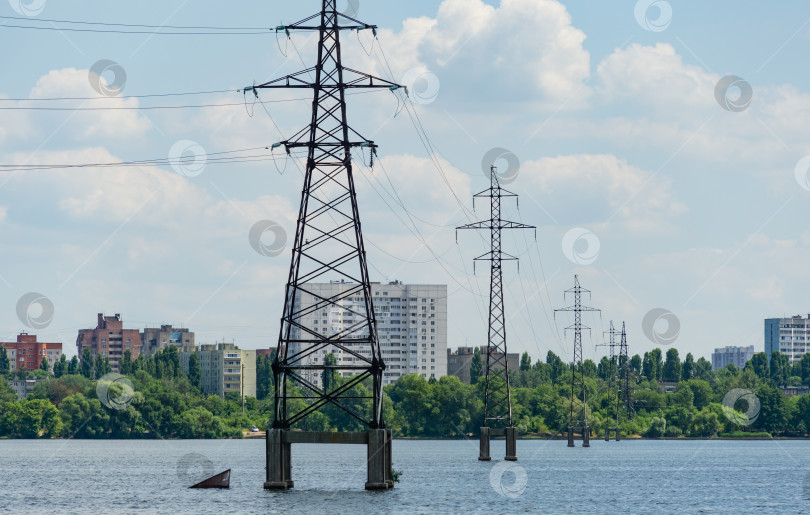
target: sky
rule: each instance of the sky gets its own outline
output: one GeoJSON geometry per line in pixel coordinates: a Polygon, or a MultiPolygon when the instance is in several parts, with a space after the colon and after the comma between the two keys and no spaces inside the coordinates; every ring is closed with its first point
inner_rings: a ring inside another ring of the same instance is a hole
{"type": "MultiPolygon", "coordinates": [[[[448,284],[448,346],[486,345],[489,273],[471,260],[489,250],[487,234],[456,233],[454,227],[488,217],[487,206],[471,196],[489,186],[482,162],[491,154],[520,205],[504,200],[504,218],[536,226],[536,231],[507,231],[503,249],[521,260],[503,265],[508,349],[543,359],[549,349],[569,360],[572,355],[571,314],[553,312],[572,303],[563,292],[573,286],[575,273],[592,293],[584,302],[602,311],[585,314],[584,356],[598,361],[609,323],[625,323],[631,355],[670,346],[708,359],[715,346],[750,345],[763,351],[763,318],[810,313],[806,292],[810,283],[810,158],[810,92],[806,59],[810,42],[810,4],[726,1],[458,0],[401,2],[360,0],[338,5],[379,30],[343,33],[343,64],[409,86],[412,113],[389,90],[350,97],[348,109],[351,127],[380,146],[373,170],[355,154],[358,202],[372,280],[448,284]]],[[[11,0],[0,5],[0,47],[5,48],[0,86],[0,288],[0,337],[7,341],[25,329],[45,341],[62,341],[68,354],[74,353],[77,329],[94,327],[97,313],[121,313],[126,328],[168,323],[194,330],[198,342],[233,341],[247,349],[275,346],[301,188],[300,161],[264,149],[308,124],[311,103],[304,92],[268,91],[247,100],[239,89],[299,71],[313,63],[317,42],[311,34],[276,35],[273,27],[297,21],[319,10],[319,2],[243,1],[235,8],[207,0],[121,2],[11,0]],[[152,28],[125,28],[143,34],[68,31],[109,26],[71,24],[67,21],[174,26],[257,28],[257,34],[148,34],[152,28]],[[136,166],[53,168],[57,165],[149,161],[136,166]],[[273,226],[257,243],[250,231],[273,226]]]]}

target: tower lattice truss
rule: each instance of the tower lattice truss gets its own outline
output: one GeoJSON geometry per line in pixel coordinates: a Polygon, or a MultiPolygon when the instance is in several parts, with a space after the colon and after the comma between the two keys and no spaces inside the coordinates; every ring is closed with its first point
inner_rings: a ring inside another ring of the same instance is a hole
{"type": "Polygon", "coordinates": [[[501,245],[502,231],[510,229],[536,229],[533,226],[501,219],[501,198],[517,197],[517,195],[502,188],[499,183],[496,169],[493,165],[490,170],[491,187],[477,194],[473,198],[490,198],[491,214],[490,219],[461,226],[456,229],[471,229],[486,230],[490,232],[491,251],[476,258],[475,261],[490,261],[490,291],[488,341],[486,354],[484,358],[484,369],[486,382],[485,391],[485,403],[484,426],[497,425],[512,427],[511,395],[507,357],[507,344],[502,277],[502,261],[517,260],[513,255],[502,252],[501,245]]]}
{"type": "Polygon", "coordinates": [[[382,428],[382,376],[385,366],[380,349],[357,201],[351,157],[352,148],[372,152],[377,148],[374,142],[362,136],[347,123],[346,92],[364,89],[398,89],[400,85],[342,65],[340,31],[376,30],[376,26],[366,24],[337,11],[336,0],[323,0],[321,12],[295,23],[276,28],[288,34],[295,31],[313,31],[319,34],[317,63],[312,67],[287,76],[245,89],[246,94],[272,89],[308,89],[314,92],[310,124],[277,146],[283,146],[287,152],[300,148],[306,151],[306,167],[278,342],[278,351],[273,366],[276,389],[273,427],[286,429],[328,404],[337,406],[370,428],[382,428]],[[355,321],[334,334],[323,334],[302,322],[307,314],[329,312],[333,309],[351,313],[355,321]],[[331,296],[323,296],[310,284],[340,279],[352,285],[331,296]],[[331,376],[341,375],[350,377],[346,382],[328,381],[332,386],[326,388],[313,378],[324,377],[325,372],[331,376]],[[343,357],[338,363],[327,363],[314,357],[339,349],[343,357]],[[358,384],[369,381],[370,394],[358,394],[358,384]],[[288,382],[298,387],[294,392],[288,388],[288,382]],[[303,296],[313,302],[302,303],[303,296]]]}

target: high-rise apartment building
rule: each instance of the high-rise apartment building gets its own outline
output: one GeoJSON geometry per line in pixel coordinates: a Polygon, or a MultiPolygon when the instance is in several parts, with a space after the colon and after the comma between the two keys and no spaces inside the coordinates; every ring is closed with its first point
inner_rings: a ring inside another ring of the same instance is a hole
{"type": "Polygon", "coordinates": [[[97,320],[97,327],[93,329],[80,329],[76,342],[79,359],[81,359],[84,347],[89,347],[94,358],[108,358],[113,372],[120,372],[120,362],[125,352],[129,349],[133,362],[140,354],[142,345],[140,332],[136,329],[124,329],[121,315],[117,313],[113,316],[105,316],[99,312],[97,320]]]}
{"type": "Polygon", "coordinates": [[[711,356],[712,364],[712,370],[715,371],[724,368],[729,364],[733,364],[739,369],[744,368],[746,362],[752,358],[755,352],[753,345],[744,347],[740,346],[728,346],[715,349],[711,356]]]}
{"type": "Polygon", "coordinates": [[[141,352],[146,355],[154,354],[163,349],[169,346],[174,346],[178,348],[178,351],[189,350],[193,350],[195,346],[195,340],[194,333],[187,328],[175,328],[171,325],[161,325],[160,328],[145,328],[141,334],[142,344],[141,352]]]}
{"type": "MultiPolygon", "coordinates": [[[[371,290],[381,351],[386,367],[383,376],[383,385],[395,382],[402,376],[416,372],[427,378],[445,376],[447,371],[447,285],[409,285],[396,281],[386,284],[371,282],[371,290]]],[[[307,329],[325,335],[333,335],[352,327],[360,321],[364,303],[360,296],[349,296],[340,301],[340,305],[307,313],[298,322],[307,329]]],[[[356,284],[339,281],[327,283],[307,283],[308,293],[301,293],[296,299],[296,312],[315,304],[315,297],[332,298],[352,288],[356,288],[356,284]]],[[[333,353],[340,364],[350,363],[357,358],[336,347],[331,346],[302,358],[302,364],[321,364],[328,353],[333,353]]],[[[350,351],[369,358],[372,351],[368,345],[359,345],[350,351]]],[[[322,378],[315,372],[305,378],[317,385],[322,385],[322,378]]],[[[302,351],[292,342],[288,351],[288,357],[302,351]]],[[[301,328],[292,327],[291,339],[301,338],[301,328]]],[[[368,338],[367,334],[359,332],[354,335],[360,338],[368,338]]]]}
{"type": "Polygon", "coordinates": [[[232,343],[218,343],[214,344],[202,345],[196,350],[184,350],[180,352],[180,360],[183,373],[189,375],[189,360],[191,355],[196,353],[199,359],[201,375],[201,391],[207,395],[218,395],[223,398],[227,392],[235,392],[246,397],[256,397],[256,350],[240,350],[232,343]]]}
{"type": "Polygon", "coordinates": [[[43,358],[47,358],[51,370],[52,372],[54,363],[59,360],[62,354],[62,343],[38,342],[37,336],[22,332],[17,337],[15,342],[0,342],[0,344],[6,349],[10,364],[10,370],[18,370],[22,368],[30,370],[39,368],[43,358]]]}
{"type": "Polygon", "coordinates": [[[810,314],[807,318],[797,315],[790,318],[777,318],[765,319],[764,324],[765,351],[770,362],[771,352],[777,351],[788,356],[791,364],[800,359],[805,354],[810,351],[810,314]]]}

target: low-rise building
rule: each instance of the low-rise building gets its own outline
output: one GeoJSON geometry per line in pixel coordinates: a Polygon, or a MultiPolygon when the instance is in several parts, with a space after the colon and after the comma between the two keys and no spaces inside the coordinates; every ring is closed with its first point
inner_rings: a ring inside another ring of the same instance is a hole
{"type": "Polygon", "coordinates": [[[257,355],[260,355],[265,358],[272,358],[276,352],[277,351],[277,347],[271,347],[267,349],[257,349],[256,351],[257,355]]]}
{"type": "Polygon", "coordinates": [[[141,353],[145,355],[151,355],[171,345],[177,347],[179,351],[192,351],[195,347],[195,338],[194,333],[187,328],[175,328],[171,325],[164,325],[157,328],[145,328],[141,334],[142,346],[141,353]]]}
{"type": "Polygon", "coordinates": [[[30,393],[31,393],[39,380],[40,379],[13,379],[9,381],[10,387],[14,390],[17,395],[19,399],[23,399],[30,393]]]}
{"type": "Polygon", "coordinates": [[[753,356],[755,352],[753,345],[744,347],[740,346],[728,346],[720,348],[715,348],[711,356],[712,364],[712,370],[716,371],[724,368],[729,364],[734,364],[738,369],[742,369],[745,365],[753,356]]]}
{"type": "MultiPolygon", "coordinates": [[[[454,351],[447,349],[447,369],[448,375],[453,375],[459,378],[463,383],[470,383],[470,366],[474,355],[475,347],[460,347],[454,351]]],[[[510,371],[519,371],[520,357],[519,353],[507,353],[506,358],[507,366],[510,371]]],[[[480,348],[482,359],[482,375],[485,374],[487,346],[481,346],[480,348]]],[[[502,356],[500,352],[492,355],[494,366],[499,368],[502,356]]]]}
{"type": "Polygon", "coordinates": [[[206,396],[214,394],[224,398],[225,394],[229,392],[235,392],[246,397],[256,397],[256,350],[239,350],[234,343],[216,343],[218,344],[202,345],[194,350],[180,351],[181,369],[188,376],[190,356],[196,353],[199,360],[201,376],[201,389],[206,396]]]}
{"type": "Polygon", "coordinates": [[[810,386],[799,385],[801,386],[794,386],[780,387],[779,390],[783,392],[786,396],[790,397],[794,396],[803,395],[810,393],[810,386]]]}
{"type": "Polygon", "coordinates": [[[99,312],[95,329],[79,329],[76,345],[79,359],[81,359],[84,347],[89,347],[94,359],[102,358],[108,358],[113,372],[120,372],[120,362],[125,352],[129,349],[133,362],[140,354],[142,346],[140,331],[136,329],[124,329],[121,315],[117,313],[113,316],[106,316],[99,312]]]}
{"type": "Polygon", "coordinates": [[[53,371],[53,365],[61,358],[62,352],[62,342],[37,342],[37,336],[23,332],[16,337],[16,342],[0,342],[0,344],[6,349],[10,364],[11,370],[18,370],[23,368],[30,370],[39,368],[43,357],[46,358],[49,364],[51,371],[53,371]]]}

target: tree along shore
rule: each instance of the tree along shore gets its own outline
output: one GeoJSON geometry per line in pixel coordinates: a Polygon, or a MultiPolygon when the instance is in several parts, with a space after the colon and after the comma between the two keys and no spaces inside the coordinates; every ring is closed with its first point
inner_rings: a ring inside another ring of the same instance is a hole
{"type": "MultiPolygon", "coordinates": [[[[235,392],[224,397],[201,394],[199,365],[190,367],[188,377],[182,373],[176,348],[171,347],[153,356],[122,360],[123,379],[110,380],[108,362],[88,360],[56,363],[53,375],[45,370],[9,372],[0,359],[0,438],[242,438],[243,431],[254,425],[264,430],[272,421],[273,389],[270,358],[257,357],[257,398],[249,397],[242,401],[235,392]],[[42,378],[27,398],[20,401],[5,381],[12,376],[42,378]]],[[[806,437],[810,429],[810,395],[787,397],[776,386],[810,383],[810,354],[791,367],[784,356],[774,353],[769,363],[765,354],[758,354],[741,370],[733,366],[713,372],[704,358],[695,362],[689,354],[681,363],[676,349],[669,348],[665,358],[659,349],[629,359],[631,385],[630,414],[623,398],[620,402],[619,418],[622,437],[668,438],[687,437],[761,438],[806,437]],[[678,383],[674,393],[663,393],[657,379],[678,383]],[[744,392],[733,398],[729,407],[728,393],[744,392]]],[[[405,376],[385,387],[384,420],[396,437],[451,438],[475,437],[482,422],[484,385],[479,355],[471,367],[474,384],[464,384],[454,375],[428,380],[416,374],[405,376]]],[[[545,438],[565,432],[571,410],[571,367],[550,351],[545,360],[534,363],[524,354],[519,370],[510,372],[514,424],[521,435],[545,438]]],[[[583,364],[588,402],[588,420],[593,436],[604,434],[604,427],[615,419],[616,391],[608,388],[609,380],[622,365],[605,358],[597,364],[588,360],[583,364]]],[[[313,431],[356,431],[364,429],[358,421],[336,406],[329,405],[300,422],[295,428],[313,431]]],[[[348,380],[336,375],[323,378],[330,390],[348,380]]],[[[367,394],[369,386],[360,384],[352,390],[360,396],[367,394]]],[[[359,409],[368,408],[361,399],[348,400],[359,409]]],[[[304,400],[289,399],[291,410],[304,400]]],[[[580,399],[574,401],[574,412],[582,410],[580,399]]],[[[289,385],[290,396],[297,390],[289,385]]]]}

